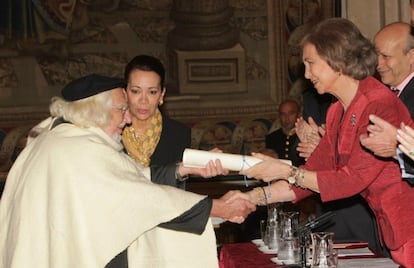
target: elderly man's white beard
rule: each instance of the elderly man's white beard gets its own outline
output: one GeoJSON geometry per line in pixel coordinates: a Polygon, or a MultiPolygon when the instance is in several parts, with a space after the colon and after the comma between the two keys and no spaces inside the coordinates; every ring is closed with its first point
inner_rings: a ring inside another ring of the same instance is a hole
{"type": "MultiPolygon", "coordinates": [[[[122,142],[122,135],[117,133],[116,133],[112,135],[112,138],[117,142],[121,144],[122,142]]],[[[117,127],[123,130],[126,125],[128,123],[125,121],[124,121],[117,127]]]]}
{"type": "Polygon", "coordinates": [[[122,137],[120,134],[116,133],[117,134],[112,135],[112,137],[116,142],[121,143],[122,137]]]}

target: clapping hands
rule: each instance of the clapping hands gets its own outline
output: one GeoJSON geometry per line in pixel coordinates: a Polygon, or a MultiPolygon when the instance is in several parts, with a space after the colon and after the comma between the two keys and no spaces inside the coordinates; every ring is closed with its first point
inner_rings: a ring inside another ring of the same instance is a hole
{"type": "Polygon", "coordinates": [[[373,152],[375,155],[383,157],[396,157],[397,135],[397,128],[392,125],[379,117],[374,115],[370,115],[369,118],[372,124],[367,127],[369,134],[364,134],[360,136],[360,141],[363,146],[373,152]]]}
{"type": "Polygon", "coordinates": [[[296,132],[299,138],[300,142],[298,145],[297,150],[300,156],[306,159],[309,158],[319,143],[322,136],[325,134],[326,130],[325,125],[318,126],[311,116],[308,118],[308,122],[301,117],[297,119],[295,124],[296,132]]]}

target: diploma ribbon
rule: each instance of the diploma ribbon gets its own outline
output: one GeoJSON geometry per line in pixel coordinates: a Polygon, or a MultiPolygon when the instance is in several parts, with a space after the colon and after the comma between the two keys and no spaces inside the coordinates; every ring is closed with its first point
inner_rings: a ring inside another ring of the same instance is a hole
{"type": "MultiPolygon", "coordinates": [[[[242,165],[240,170],[242,171],[244,169],[245,163],[246,165],[249,169],[251,167],[249,163],[246,160],[246,158],[244,154],[242,156],[242,165]]],[[[247,176],[245,175],[242,177],[244,178],[245,186],[246,187],[250,186],[248,185],[247,176]]]]}
{"type": "MultiPolygon", "coordinates": [[[[247,161],[245,156],[243,153],[242,158],[242,165],[240,170],[242,171],[244,168],[246,164],[247,168],[250,168],[251,166],[247,161]]],[[[270,198],[272,195],[270,189],[271,184],[269,180],[268,185],[268,189],[267,198],[270,198]]],[[[249,187],[247,179],[247,176],[245,175],[244,174],[243,179],[244,177],[245,187],[249,187]]]]}

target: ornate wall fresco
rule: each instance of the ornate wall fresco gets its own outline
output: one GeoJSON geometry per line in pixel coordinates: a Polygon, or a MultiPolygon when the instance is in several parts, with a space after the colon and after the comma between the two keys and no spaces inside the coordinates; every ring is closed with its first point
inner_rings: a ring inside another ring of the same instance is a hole
{"type": "MultiPolygon", "coordinates": [[[[16,0],[0,2],[0,121],[12,121],[20,116],[24,121],[29,117],[36,119],[45,117],[50,97],[58,94],[63,85],[75,78],[92,72],[122,77],[124,64],[136,54],[146,53],[159,57],[169,69],[172,65],[168,54],[169,36],[173,33],[186,13],[192,20],[205,22],[204,17],[196,12],[198,8],[202,10],[217,10],[216,17],[208,18],[213,21],[222,20],[229,34],[224,36],[232,43],[237,43],[242,49],[243,65],[236,66],[237,77],[245,79],[242,86],[235,90],[226,92],[225,88],[217,89],[210,94],[180,93],[167,90],[167,99],[166,112],[179,119],[194,120],[201,117],[236,117],[260,114],[275,114],[278,102],[289,94],[290,87],[300,74],[300,61],[297,41],[314,18],[334,16],[334,0],[314,0],[310,1],[298,0],[205,0],[201,1],[181,0],[16,0]]],[[[203,35],[219,32],[219,28],[211,26],[203,35]]],[[[193,44],[183,38],[183,46],[188,49],[194,48],[193,44]]],[[[184,31],[193,31],[184,22],[184,31]]],[[[204,47],[194,49],[203,52],[204,47]]]]}
{"type": "MultiPolygon", "coordinates": [[[[414,27],[414,0],[410,0],[410,22],[412,27],[414,27]]],[[[413,30],[414,32],[413,28],[411,28],[412,32],[413,35],[413,30]]]]}

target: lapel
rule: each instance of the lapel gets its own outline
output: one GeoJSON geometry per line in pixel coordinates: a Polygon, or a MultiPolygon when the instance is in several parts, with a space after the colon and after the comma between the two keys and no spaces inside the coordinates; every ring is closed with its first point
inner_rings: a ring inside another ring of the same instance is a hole
{"type": "Polygon", "coordinates": [[[404,88],[404,89],[399,97],[406,106],[409,107],[413,105],[414,105],[414,78],[412,78],[409,82],[404,88]]]}
{"type": "Polygon", "coordinates": [[[365,122],[360,122],[361,117],[368,102],[366,96],[361,93],[361,90],[358,90],[356,95],[347,110],[343,116],[341,116],[344,111],[342,106],[339,101],[335,103],[332,107],[332,112],[328,114],[327,121],[330,126],[329,132],[329,136],[330,142],[332,146],[336,146],[336,152],[339,157],[340,163],[346,163],[350,155],[355,143],[356,145],[355,140],[359,134],[358,129],[361,123],[365,125],[365,122]]]}

